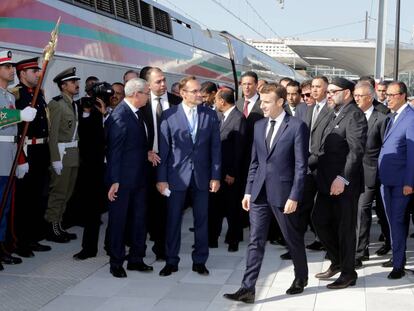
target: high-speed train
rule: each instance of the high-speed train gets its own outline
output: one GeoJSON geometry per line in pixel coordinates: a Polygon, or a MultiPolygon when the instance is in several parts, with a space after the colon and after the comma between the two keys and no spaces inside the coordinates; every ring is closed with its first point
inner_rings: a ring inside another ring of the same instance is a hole
{"type": "Polygon", "coordinates": [[[55,75],[68,67],[75,66],[80,77],[84,80],[87,76],[94,75],[102,81],[112,82],[121,81],[124,72],[129,69],[139,69],[145,66],[158,66],[165,72],[169,83],[176,81],[185,75],[195,75],[202,80],[208,80],[233,86],[237,90],[238,81],[241,73],[247,70],[253,70],[258,73],[259,77],[268,80],[277,80],[285,76],[299,80],[304,79],[292,69],[224,31],[203,30],[198,24],[171,10],[155,2],[147,0],[14,0],[0,2],[0,50],[11,49],[16,61],[35,56],[41,56],[43,49],[50,39],[50,33],[54,28],[57,20],[61,16],[61,22],[57,48],[55,56],[49,65],[44,84],[47,100],[57,94],[58,90],[52,81],[55,75]]]}

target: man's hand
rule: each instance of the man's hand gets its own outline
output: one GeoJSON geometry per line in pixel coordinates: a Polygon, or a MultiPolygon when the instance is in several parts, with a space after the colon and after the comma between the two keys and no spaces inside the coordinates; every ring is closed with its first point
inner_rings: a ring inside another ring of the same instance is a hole
{"type": "Polygon", "coordinates": [[[234,183],[235,179],[234,177],[227,175],[225,177],[225,182],[230,186],[234,183]]]}
{"type": "Polygon", "coordinates": [[[242,207],[245,211],[249,211],[250,209],[250,201],[251,195],[249,194],[245,194],[243,198],[241,204],[242,202],[242,207]]]}
{"type": "Polygon", "coordinates": [[[96,100],[99,104],[100,105],[95,105],[96,108],[100,111],[102,115],[105,115],[106,111],[106,103],[105,105],[104,101],[97,97],[96,100]]]}
{"type": "Polygon", "coordinates": [[[332,182],[330,190],[330,195],[339,195],[342,193],[343,193],[345,186],[344,182],[339,178],[338,177],[332,182]]]}
{"type": "Polygon", "coordinates": [[[413,187],[409,186],[408,187],[407,185],[403,187],[403,192],[404,196],[407,196],[412,194],[413,192],[413,187]]]}
{"type": "Polygon", "coordinates": [[[62,161],[54,161],[53,163],[52,161],[52,166],[54,170],[57,175],[61,175],[62,169],[63,169],[63,165],[62,161]]]}
{"type": "Polygon", "coordinates": [[[20,111],[20,117],[22,121],[31,122],[35,117],[37,113],[37,111],[36,109],[29,106],[20,111]]]}
{"type": "Polygon", "coordinates": [[[214,193],[218,191],[220,187],[220,181],[218,180],[210,180],[210,192],[213,192],[214,193]]]}
{"type": "Polygon", "coordinates": [[[285,204],[284,210],[284,214],[290,214],[296,211],[298,202],[290,199],[288,199],[285,204]]]}
{"type": "Polygon", "coordinates": [[[157,153],[152,150],[150,151],[148,151],[148,161],[151,162],[153,167],[157,166],[160,162],[161,160],[159,156],[158,157],[157,153]]]}
{"type": "Polygon", "coordinates": [[[114,183],[110,188],[109,192],[108,193],[108,198],[111,202],[115,201],[116,197],[117,199],[117,194],[119,187],[119,183],[114,183]]]}
{"type": "Polygon", "coordinates": [[[28,173],[29,169],[29,163],[26,162],[26,163],[21,164],[17,166],[16,171],[16,176],[18,179],[22,179],[25,175],[26,174],[28,173]]]}
{"type": "Polygon", "coordinates": [[[164,195],[164,191],[169,188],[169,184],[166,182],[158,182],[156,185],[157,190],[159,191],[161,195],[164,195]]]}

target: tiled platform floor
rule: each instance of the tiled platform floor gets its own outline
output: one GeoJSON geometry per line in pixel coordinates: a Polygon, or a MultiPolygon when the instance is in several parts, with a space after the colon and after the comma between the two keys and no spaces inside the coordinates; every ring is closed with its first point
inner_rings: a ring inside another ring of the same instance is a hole
{"type": "MultiPolygon", "coordinates": [[[[60,311],[110,311],[137,311],[154,310],[159,311],[244,310],[341,311],[414,311],[414,275],[409,275],[400,280],[390,281],[386,277],[390,269],[381,267],[381,263],[389,259],[389,255],[379,258],[373,254],[362,270],[358,270],[359,278],[356,286],[343,290],[328,290],[325,286],[328,282],[314,278],[314,274],[323,270],[329,265],[322,252],[308,252],[310,276],[308,286],[302,294],[295,296],[286,296],[285,291],[290,285],[293,279],[292,265],[290,261],[281,261],[279,255],[285,251],[281,246],[268,245],[266,254],[257,288],[257,302],[253,305],[232,302],[222,298],[222,293],[235,291],[239,288],[245,263],[246,242],[242,243],[239,252],[229,254],[225,244],[220,240],[218,249],[211,249],[207,266],[210,271],[210,276],[200,276],[191,271],[191,261],[190,257],[193,234],[188,231],[192,218],[191,213],[186,213],[182,228],[183,238],[179,271],[170,277],[162,278],[157,275],[164,263],[156,262],[152,252],[148,251],[146,263],[153,264],[155,272],[151,273],[128,272],[128,279],[115,279],[109,273],[108,259],[102,250],[97,258],[79,262],[73,260],[71,256],[80,249],[80,239],[64,245],[52,244],[53,250],[47,253],[37,253],[35,258],[24,260],[23,265],[7,266],[0,274],[0,310],[9,311],[25,310],[60,311]]],[[[408,238],[408,261],[407,268],[414,269],[414,239],[408,238]]],[[[374,225],[372,231],[373,243],[371,247],[371,255],[382,244],[375,241],[378,236],[379,225],[374,225]]],[[[81,229],[76,227],[73,231],[81,235],[81,229]]],[[[313,238],[309,234],[308,243],[313,238]]]]}

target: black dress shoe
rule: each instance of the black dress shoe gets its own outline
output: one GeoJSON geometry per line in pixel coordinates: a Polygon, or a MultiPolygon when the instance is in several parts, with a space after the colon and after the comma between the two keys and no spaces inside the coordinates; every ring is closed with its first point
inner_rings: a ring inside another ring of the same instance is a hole
{"type": "Polygon", "coordinates": [[[340,272],[340,268],[339,266],[335,266],[331,265],[326,271],[319,273],[318,273],[314,276],[319,279],[328,279],[340,272]]]}
{"type": "Polygon", "coordinates": [[[295,278],[291,286],[286,292],[286,294],[291,295],[293,295],[298,294],[303,292],[308,283],[308,278],[305,279],[295,278]]]}
{"type": "Polygon", "coordinates": [[[28,258],[34,257],[35,255],[31,249],[29,247],[25,246],[19,246],[14,252],[21,257],[28,258]]]}
{"type": "Polygon", "coordinates": [[[209,275],[209,271],[208,270],[204,264],[193,264],[192,267],[192,271],[196,272],[201,275],[209,275]]]}
{"type": "Polygon", "coordinates": [[[291,260],[292,258],[290,252],[286,252],[286,253],[280,255],[280,258],[283,260],[291,260]]]}
{"type": "Polygon", "coordinates": [[[414,234],[413,232],[410,236],[410,238],[414,238],[414,234]]]}
{"type": "Polygon", "coordinates": [[[405,274],[405,272],[403,268],[394,268],[389,274],[387,277],[389,279],[398,279],[402,278],[405,274]]]}
{"type": "Polygon", "coordinates": [[[190,227],[188,230],[191,232],[194,232],[195,231],[194,227],[190,227]]]}
{"type": "Polygon", "coordinates": [[[228,252],[237,252],[239,249],[239,244],[237,243],[229,243],[228,250],[228,252]]]}
{"type": "Polygon", "coordinates": [[[159,273],[160,276],[168,276],[172,274],[173,273],[178,271],[178,267],[173,265],[167,264],[166,264],[162,270],[159,273]]]}
{"type": "Polygon", "coordinates": [[[383,242],[385,241],[385,238],[383,234],[381,233],[378,238],[378,241],[383,242]]]}
{"type": "Polygon", "coordinates": [[[383,265],[380,266],[384,267],[389,267],[387,268],[392,267],[393,267],[393,262],[392,258],[387,261],[381,264],[383,265]]]}
{"type": "Polygon", "coordinates": [[[386,255],[391,249],[392,248],[388,245],[385,244],[379,248],[376,252],[377,255],[380,256],[386,255]]]}
{"type": "Polygon", "coordinates": [[[144,262],[139,262],[137,263],[128,263],[127,266],[127,270],[130,270],[144,272],[149,272],[153,271],[153,267],[145,264],[144,262]]]}
{"type": "Polygon", "coordinates": [[[218,248],[218,241],[209,241],[208,243],[208,247],[211,248],[218,248]]]}
{"type": "Polygon", "coordinates": [[[350,286],[354,286],[356,283],[356,276],[345,276],[341,275],[337,280],[332,283],[328,284],[327,287],[329,289],[342,289],[346,288],[350,286]]]}
{"type": "Polygon", "coordinates": [[[321,242],[316,240],[312,243],[307,245],[306,248],[310,250],[319,251],[325,250],[325,249],[321,242]]]}
{"type": "Polygon", "coordinates": [[[355,269],[360,269],[363,267],[362,260],[360,258],[356,258],[358,259],[355,259],[355,266],[354,264],[355,269]]]}
{"type": "Polygon", "coordinates": [[[126,278],[127,276],[126,272],[122,266],[111,266],[110,268],[110,272],[114,277],[119,278],[126,278]]]}
{"type": "Polygon", "coordinates": [[[44,252],[52,250],[50,249],[52,248],[48,245],[45,245],[41,244],[38,242],[33,242],[28,245],[31,250],[35,252],[44,252]]]}
{"type": "Polygon", "coordinates": [[[244,302],[245,303],[254,303],[255,297],[255,293],[254,291],[243,288],[240,288],[237,292],[233,293],[227,293],[223,295],[223,297],[231,300],[244,302]]]}
{"type": "Polygon", "coordinates": [[[11,256],[10,254],[6,254],[4,253],[0,255],[0,263],[10,265],[20,264],[22,263],[22,259],[18,257],[11,256]]]}
{"type": "Polygon", "coordinates": [[[81,251],[74,255],[73,256],[74,259],[77,260],[85,260],[89,258],[96,257],[96,252],[89,252],[86,250],[82,249],[81,251]]]}

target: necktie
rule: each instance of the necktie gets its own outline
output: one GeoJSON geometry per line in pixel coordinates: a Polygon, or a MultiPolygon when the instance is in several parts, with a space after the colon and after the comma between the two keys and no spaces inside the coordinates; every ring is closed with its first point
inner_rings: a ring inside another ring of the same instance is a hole
{"type": "Polygon", "coordinates": [[[314,110],[313,109],[313,114],[311,122],[311,129],[313,129],[316,121],[319,114],[320,107],[319,104],[316,104],[314,110]]]}
{"type": "Polygon", "coordinates": [[[249,101],[247,100],[244,102],[243,113],[245,117],[246,118],[247,118],[249,113],[248,112],[248,107],[249,101]]]}
{"type": "Polygon", "coordinates": [[[270,123],[271,124],[270,128],[266,137],[266,145],[269,152],[271,148],[271,143],[272,137],[274,130],[276,122],[275,120],[271,120],[270,123]]]}
{"type": "Polygon", "coordinates": [[[138,110],[134,113],[137,115],[138,123],[139,123],[141,127],[142,125],[144,128],[145,133],[147,140],[148,138],[147,127],[144,120],[143,115],[142,115],[140,110],[138,110]]]}
{"type": "Polygon", "coordinates": [[[190,109],[190,127],[191,135],[193,143],[195,143],[195,139],[196,121],[196,112],[195,107],[191,108],[190,109]]]}
{"type": "Polygon", "coordinates": [[[160,120],[163,109],[162,108],[161,99],[160,97],[156,97],[155,99],[157,103],[156,109],[156,113],[157,121],[159,121],[160,120]]]}
{"type": "Polygon", "coordinates": [[[292,115],[293,116],[295,116],[295,113],[296,107],[291,107],[292,115]]]}
{"type": "Polygon", "coordinates": [[[393,113],[391,113],[389,119],[390,119],[387,125],[386,132],[385,134],[386,136],[392,127],[394,123],[395,119],[395,118],[397,115],[397,113],[395,112],[393,113]]]}

